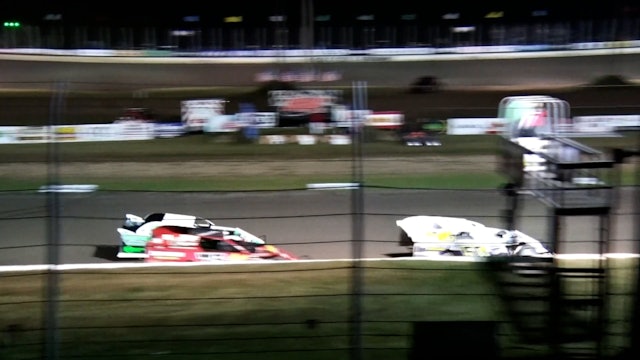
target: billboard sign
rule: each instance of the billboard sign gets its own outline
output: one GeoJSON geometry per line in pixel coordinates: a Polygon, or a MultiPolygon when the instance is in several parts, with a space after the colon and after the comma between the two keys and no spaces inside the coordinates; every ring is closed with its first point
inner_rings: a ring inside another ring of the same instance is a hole
{"type": "Polygon", "coordinates": [[[203,131],[205,125],[212,121],[217,117],[225,114],[225,106],[226,100],[220,99],[200,99],[196,100],[185,100],[181,102],[181,120],[187,132],[198,132],[203,131]]]}

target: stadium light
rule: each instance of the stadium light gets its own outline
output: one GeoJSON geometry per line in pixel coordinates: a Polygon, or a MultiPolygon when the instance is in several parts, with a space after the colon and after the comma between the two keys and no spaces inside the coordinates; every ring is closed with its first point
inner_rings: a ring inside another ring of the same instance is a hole
{"type": "Polygon", "coordinates": [[[7,28],[7,27],[12,28],[17,28],[21,26],[20,22],[16,21],[5,21],[4,23],[4,27],[7,28]]]}

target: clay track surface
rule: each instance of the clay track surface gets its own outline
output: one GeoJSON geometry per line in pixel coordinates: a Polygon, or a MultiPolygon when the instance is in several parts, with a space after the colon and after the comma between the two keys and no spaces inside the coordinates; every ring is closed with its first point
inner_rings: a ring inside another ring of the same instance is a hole
{"type": "MultiPolygon", "coordinates": [[[[59,262],[71,264],[99,263],[121,261],[115,258],[119,240],[116,228],[120,226],[126,213],[142,215],[152,212],[174,212],[203,216],[223,225],[239,226],[257,235],[265,235],[268,242],[282,247],[305,259],[342,259],[354,257],[354,224],[362,224],[362,258],[390,258],[409,255],[406,249],[398,245],[399,232],[394,222],[406,216],[419,214],[463,217],[500,227],[505,224],[501,216],[507,201],[501,193],[493,189],[472,191],[430,190],[387,190],[364,188],[362,194],[362,209],[354,208],[354,193],[350,190],[314,190],[247,192],[115,192],[73,193],[0,193],[0,213],[2,217],[2,238],[0,242],[0,265],[23,265],[48,263],[48,244],[56,243],[59,250],[59,262]]],[[[584,216],[565,219],[563,223],[563,246],[557,252],[570,254],[581,253],[598,253],[599,223],[595,217],[584,216]]],[[[637,252],[632,234],[635,222],[633,215],[633,188],[622,188],[620,202],[613,211],[615,215],[608,252],[637,252]]],[[[522,196],[518,229],[545,242],[548,238],[549,210],[537,199],[527,196],[522,196]]]]}
{"type": "MultiPolygon", "coordinates": [[[[128,162],[75,163],[61,162],[57,170],[61,176],[103,176],[112,177],[119,174],[134,174],[138,177],[170,176],[175,177],[240,176],[269,175],[281,175],[292,176],[305,174],[310,175],[336,175],[349,174],[352,170],[352,159],[326,159],[324,160],[252,161],[195,161],[173,162],[154,162],[148,163],[128,162]]],[[[421,157],[403,158],[367,158],[363,160],[362,165],[367,174],[421,174],[440,173],[450,171],[486,172],[488,167],[496,167],[497,156],[461,156],[455,157],[426,155],[421,157]]],[[[0,163],[0,171],[7,174],[19,174],[30,177],[45,177],[49,170],[46,163],[0,163]]]]}

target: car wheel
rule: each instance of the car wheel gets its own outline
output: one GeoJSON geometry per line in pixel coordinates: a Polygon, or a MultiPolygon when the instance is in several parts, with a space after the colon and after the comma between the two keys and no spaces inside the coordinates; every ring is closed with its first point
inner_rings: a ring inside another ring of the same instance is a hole
{"type": "Polygon", "coordinates": [[[400,234],[399,243],[400,246],[411,247],[413,246],[413,242],[412,240],[405,231],[401,230],[400,234]]]}
{"type": "Polygon", "coordinates": [[[459,256],[460,254],[454,251],[449,250],[445,250],[440,253],[441,256],[459,256]]]}

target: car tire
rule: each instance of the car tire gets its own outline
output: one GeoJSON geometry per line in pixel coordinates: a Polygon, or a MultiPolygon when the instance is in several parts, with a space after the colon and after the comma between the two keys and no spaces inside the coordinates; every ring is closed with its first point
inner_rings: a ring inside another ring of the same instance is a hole
{"type": "Polygon", "coordinates": [[[458,256],[460,255],[455,252],[450,250],[445,250],[440,253],[441,256],[458,256]]]}
{"type": "Polygon", "coordinates": [[[400,232],[399,243],[400,246],[408,247],[412,247],[413,246],[413,242],[412,240],[404,230],[401,230],[400,232]]]}

